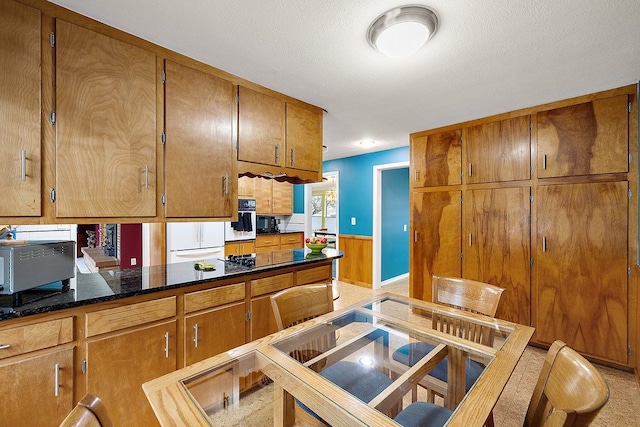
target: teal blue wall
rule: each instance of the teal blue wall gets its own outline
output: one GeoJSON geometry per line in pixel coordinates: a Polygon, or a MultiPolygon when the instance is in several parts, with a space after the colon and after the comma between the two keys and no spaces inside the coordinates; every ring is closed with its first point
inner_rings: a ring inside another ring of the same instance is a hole
{"type": "Polygon", "coordinates": [[[304,189],[305,189],[304,185],[293,185],[293,214],[304,214],[304,196],[305,194],[304,189]]]}
{"type": "Polygon", "coordinates": [[[408,273],[409,267],[409,168],[402,168],[382,171],[381,192],[382,196],[381,229],[381,281],[408,273]],[[403,230],[406,224],[407,230],[403,230]]]}
{"type": "Polygon", "coordinates": [[[378,165],[409,161],[409,146],[395,149],[339,159],[326,161],[323,164],[323,172],[339,171],[339,228],[340,234],[367,236],[372,236],[373,202],[373,167],[378,165]],[[351,217],[356,217],[356,226],[351,225],[351,217]]]}

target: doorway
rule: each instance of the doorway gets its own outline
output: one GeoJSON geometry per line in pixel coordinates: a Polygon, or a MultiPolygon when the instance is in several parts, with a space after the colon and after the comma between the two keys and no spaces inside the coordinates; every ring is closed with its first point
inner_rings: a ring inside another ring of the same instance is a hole
{"type": "Polygon", "coordinates": [[[373,166],[373,199],[372,262],[372,289],[379,289],[384,282],[385,284],[408,277],[408,256],[409,242],[408,238],[409,222],[409,204],[408,195],[409,189],[408,174],[409,162],[408,161],[373,166]],[[391,241],[402,245],[406,242],[406,248],[402,246],[401,250],[391,251],[393,255],[402,258],[401,262],[406,262],[406,273],[399,274],[384,272],[388,275],[392,274],[392,278],[383,277],[383,263],[400,264],[387,256],[383,257],[383,237],[384,233],[393,233],[391,241]],[[383,172],[396,170],[406,171],[406,181],[399,178],[398,182],[406,182],[406,184],[396,184],[403,186],[402,193],[406,192],[406,205],[400,191],[394,193],[403,200],[402,202],[383,199],[388,193],[383,191],[383,172]],[[389,210],[383,216],[383,209],[389,210]]]}
{"type": "MultiPolygon", "coordinates": [[[[305,189],[305,236],[326,236],[328,241],[328,247],[338,248],[339,222],[339,171],[323,173],[323,181],[319,183],[306,184],[305,189]]],[[[338,263],[334,262],[334,268],[333,275],[337,278],[338,268],[338,263]]]]}

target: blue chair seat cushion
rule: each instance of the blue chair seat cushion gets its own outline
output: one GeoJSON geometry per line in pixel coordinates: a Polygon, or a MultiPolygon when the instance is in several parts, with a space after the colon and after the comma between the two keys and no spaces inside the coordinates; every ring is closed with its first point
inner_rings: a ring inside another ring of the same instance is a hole
{"type": "MultiPolygon", "coordinates": [[[[358,363],[345,361],[339,361],[334,364],[321,371],[319,374],[323,377],[366,403],[370,402],[374,398],[390,385],[392,384],[392,380],[386,375],[375,369],[358,363]]],[[[297,399],[296,401],[301,408],[322,422],[327,423],[297,399]]]]}
{"type": "Polygon", "coordinates": [[[426,402],[414,402],[398,414],[394,419],[398,423],[404,427],[440,427],[444,425],[450,417],[453,411],[447,408],[442,407],[426,402]]]}
{"type": "MultiPolygon", "coordinates": [[[[402,346],[393,353],[392,358],[396,361],[411,367],[435,348],[435,346],[424,342],[417,342],[402,346]]],[[[483,371],[485,366],[478,362],[467,358],[465,383],[467,392],[470,389],[483,371]]],[[[447,356],[430,372],[430,375],[442,381],[447,382],[448,377],[447,370],[447,356]]]]}

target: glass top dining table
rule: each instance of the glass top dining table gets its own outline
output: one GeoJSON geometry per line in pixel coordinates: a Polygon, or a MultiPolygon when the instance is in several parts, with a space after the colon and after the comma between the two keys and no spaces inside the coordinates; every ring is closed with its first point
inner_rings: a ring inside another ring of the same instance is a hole
{"type": "Polygon", "coordinates": [[[281,331],[143,384],[143,388],[161,425],[220,426],[245,425],[306,425],[297,415],[304,411],[324,420],[328,425],[397,426],[393,418],[414,399],[423,400],[425,394],[417,391],[427,387],[443,397],[437,403],[452,410],[447,426],[483,426],[533,334],[534,328],[393,294],[381,294],[372,298],[281,331]],[[435,377],[434,370],[446,356],[446,382],[435,377]],[[471,365],[480,366],[479,377],[470,383],[466,374],[471,365]],[[421,348],[428,349],[414,358],[412,352],[421,348]]]}

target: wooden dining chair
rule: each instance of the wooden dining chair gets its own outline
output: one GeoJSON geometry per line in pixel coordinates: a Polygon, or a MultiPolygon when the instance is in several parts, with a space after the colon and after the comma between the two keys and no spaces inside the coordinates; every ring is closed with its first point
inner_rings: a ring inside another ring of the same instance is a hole
{"type": "MultiPolygon", "coordinates": [[[[434,303],[445,305],[454,308],[487,316],[494,317],[498,307],[504,289],[490,284],[461,278],[443,277],[434,275],[432,279],[432,299],[434,303]]],[[[432,312],[432,328],[446,333],[489,346],[493,346],[494,332],[493,328],[478,325],[471,322],[464,322],[441,313],[432,312]]],[[[448,373],[447,358],[444,358],[419,385],[427,389],[427,402],[434,402],[434,393],[445,398],[447,389],[448,373]]],[[[404,345],[396,350],[392,355],[392,359],[404,365],[411,367],[436,347],[423,341],[404,345]]],[[[465,390],[469,390],[486,367],[480,362],[467,358],[466,369],[465,390]]],[[[412,399],[415,403],[418,394],[414,388],[412,399]]],[[[486,424],[493,425],[493,419],[492,414],[486,424]]]]}
{"type": "MultiPolygon", "coordinates": [[[[333,298],[332,285],[328,283],[297,286],[279,292],[271,297],[271,301],[274,314],[279,330],[284,329],[333,311],[333,298]]],[[[323,377],[365,402],[369,402],[392,383],[391,379],[385,374],[375,369],[351,361],[339,361],[324,369],[326,362],[321,361],[310,367],[318,372],[323,377]]],[[[319,341],[308,343],[291,353],[292,357],[303,363],[316,357],[336,343],[332,332],[319,341]]],[[[298,416],[306,423],[315,426],[329,425],[301,402],[296,400],[297,406],[302,410],[297,412],[298,416]]]]}
{"type": "Polygon", "coordinates": [[[607,402],[609,397],[609,388],[601,373],[587,360],[563,342],[558,340],[552,344],[546,356],[526,414],[524,426],[531,427],[588,426],[607,402]]]}
{"type": "Polygon", "coordinates": [[[96,396],[90,394],[86,394],[62,422],[59,427],[112,427],[112,424],[107,412],[106,408],[101,400],[96,396]]]}

